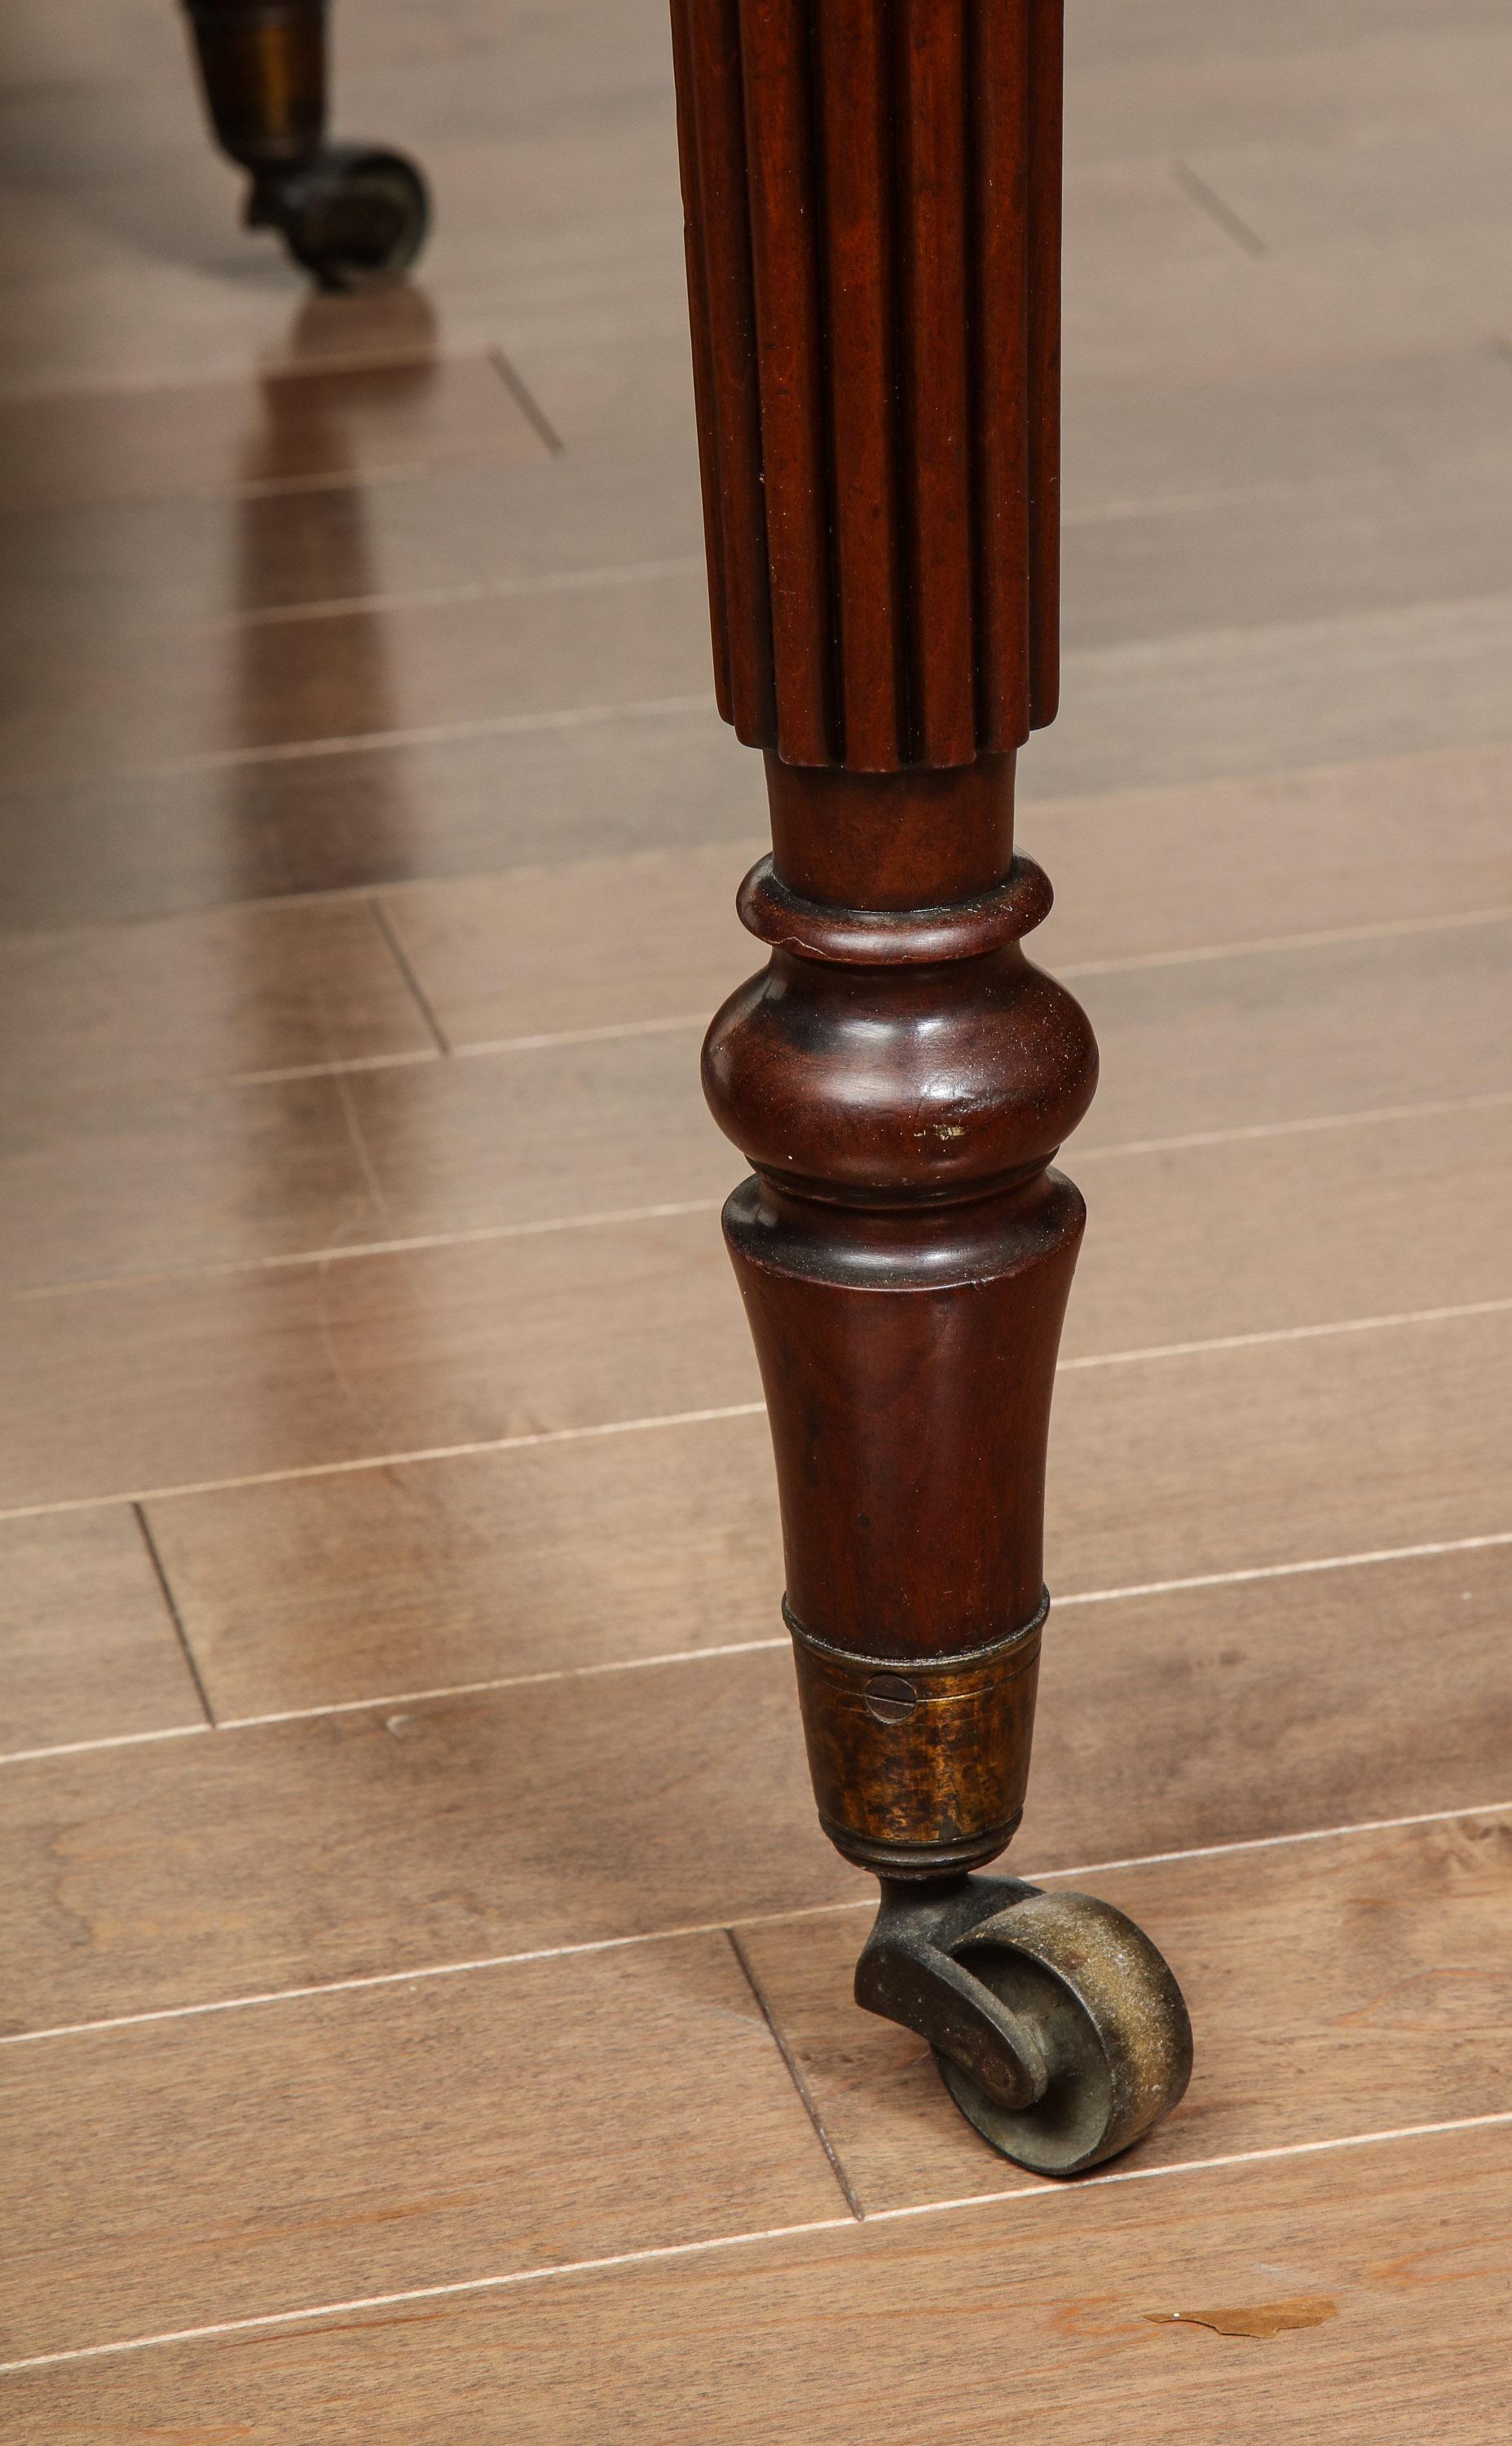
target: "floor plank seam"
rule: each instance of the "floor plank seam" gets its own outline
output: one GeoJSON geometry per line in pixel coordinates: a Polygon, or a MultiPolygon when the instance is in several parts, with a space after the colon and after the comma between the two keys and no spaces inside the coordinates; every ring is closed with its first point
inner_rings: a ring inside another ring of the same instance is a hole
{"type": "MultiPolygon", "coordinates": [[[[390,1220],[390,1212],[379,1170],[367,1141],[350,1082],[345,1074],[337,1074],[332,1081],[345,1135],[362,1177],[372,1211],[381,1227],[390,1220]]],[[[345,1381],[327,1329],[323,1310],[322,1330],[331,1369],[338,1381],[345,1381]]]]}
{"type": "MultiPolygon", "coordinates": [[[[1512,904],[1243,941],[1232,941],[1121,958],[1059,964],[1058,975],[1073,980],[1143,972],[1500,925],[1512,919],[1512,904]]],[[[435,1052],[459,1059],[486,1060],[601,1043],[620,1043],[707,1028],[704,1013],[673,1013],[645,1019],[453,1043],[448,1041],[377,893],[366,895],[389,950],[436,1042],[435,1052]]],[[[220,1084],[256,1086],[423,1063],[434,1057],[430,1047],[393,1053],[353,1056],[232,1073],[225,1081],[210,1077],[191,1083],[211,1088],[220,1084]]],[[[1301,1124],[1253,1125],[1283,1128],[1301,1124]]],[[[1491,1101],[1496,1091],[1476,1101],[1491,1101]]]]}
{"type": "Polygon", "coordinates": [[[1205,1355],[1221,1351],[1267,1346],[1360,1333],[1465,1320],[1512,1311],[1512,1296],[1486,1301],[1446,1305],[1437,1308],[1260,1330],[1254,1332],[1085,1355],[1059,1362],[1057,1374],[1205,1355]]]}
{"type": "MultiPolygon", "coordinates": [[[[181,908],[134,910],[121,915],[44,926],[0,924],[0,933],[28,939],[36,935],[93,934],[232,912],[269,913],[299,908],[359,904],[374,890],[401,888],[412,882],[439,882],[458,886],[502,879],[515,871],[513,864],[441,875],[414,876],[407,874],[356,883],[243,893],[181,908]]],[[[1362,764],[1431,767],[1444,761],[1445,747],[1405,749],[1378,758],[1335,760],[1266,769],[1241,777],[1245,787],[1261,792],[1268,785],[1354,775],[1362,764]]],[[[1121,798],[1148,796],[1148,785],[1130,791],[1124,785],[1111,785],[1105,789],[1025,800],[1024,810],[1035,825],[1085,818],[1121,798]]],[[[1143,503],[1113,503],[1094,513],[1066,512],[1063,522],[1074,526],[1093,517],[1120,520],[1141,514],[1143,503]]],[[[1261,497],[1248,490],[1237,495],[1182,496],[1155,503],[1156,508],[1172,509],[1261,497]]],[[[703,570],[702,557],[689,562],[639,564],[639,574],[659,575],[703,570]]],[[[1235,777],[1214,776],[1207,783],[1188,781],[1170,785],[1181,792],[1234,788],[1235,777]]],[[[543,863],[563,872],[600,860],[593,856],[525,862],[534,868],[543,863]]],[[[1512,741],[1478,740],[1469,752],[1484,757],[1505,753],[1512,741]]],[[[1492,343],[1493,349],[1512,363],[1512,344],[1492,343]]],[[[726,841],[715,840],[699,844],[704,848],[726,847],[726,841]]],[[[1267,490],[1289,492],[1299,488],[1286,484],[1267,490]]],[[[226,617],[239,625],[245,615],[233,614],[226,617]]]]}
{"type": "Polygon", "coordinates": [[[706,1028],[709,1024],[706,1015],[683,1013],[640,1021],[604,1024],[594,1026],[465,1043],[455,1047],[458,1058],[488,1059],[507,1055],[598,1043],[617,1042],[706,1028]]]}
{"type": "Polygon", "coordinates": [[[381,894],[375,892],[367,896],[367,905],[374,922],[403,985],[412,998],[439,1055],[448,1058],[453,1050],[431,999],[423,988],[381,894]]]}
{"type": "Polygon", "coordinates": [[[549,420],[539,403],[503,348],[495,344],[484,349],[485,359],[498,375],[510,396],[539,438],[551,457],[557,458],[566,454],[567,443],[549,420]]]}
{"type": "MultiPolygon", "coordinates": [[[[857,2220],[848,2215],[633,2250],[256,2315],[187,2328],[86,2344],[0,2362],[0,2377],[127,2354],[303,2325],[306,2322],[422,2302],[495,2293],[530,2285],[830,2233],[857,2231],[857,2220]]],[[[1066,2202],[1092,2191],[1136,2182],[1186,2178],[1258,2165],[1512,2125],[1512,2109],[1468,2117],[1326,2137],[1163,2165],[1127,2166],[1061,2183],[1043,2180],[993,2192],[872,2211],[863,2222],[867,2227],[1022,2203],[1066,2202]]]]}
{"type": "MultiPolygon", "coordinates": [[[[128,1502],[148,1502],[263,1485],[289,1483],[483,1455],[552,1446],[764,1415],[764,1402],[750,1402],[531,1431],[444,1445],[365,1455],[200,1481],[183,1481],[149,1488],[125,1489],[0,1508],[0,1521],[59,1515],[128,1502]]],[[[1395,1331],[1503,1314],[1512,1310],[1512,1296],[1433,1308],[1087,1355],[1060,1362],[1057,1372],[1078,1372],[1218,1355],[1236,1350],[1273,1347],[1378,1331],[1395,1331]]]]}
{"type": "MultiPolygon", "coordinates": [[[[203,1266],[20,1287],[2,1295],[7,1300],[34,1301],[176,1283],[211,1281],[307,1267],[326,1268],[335,1263],[364,1258],[382,1258],[548,1235],[569,1231],[593,1230],[719,1212],[723,1201],[717,1197],[672,1201],[529,1221],[481,1226],[452,1232],[343,1244],[203,1266]]],[[[441,1056],[428,1053],[404,1060],[440,1061],[441,1056]]]]}
{"type": "Polygon", "coordinates": [[[385,730],[215,750],[150,763],[74,769],[58,780],[162,779],[354,754],[388,753],[410,747],[595,727],[621,722],[715,716],[713,693],[701,693],[573,706],[478,718],[469,721],[403,726],[385,730]]]}
{"type": "Polygon", "coordinates": [[[214,1732],[217,1729],[215,1715],[187,1629],[183,1616],[144,1509],[140,1502],[130,1505],[183,1661],[204,1716],[206,1728],[214,1732]]]}
{"type": "MultiPolygon", "coordinates": [[[[285,1989],[148,2009],[90,2022],[0,2033],[0,2048],[34,2045],[218,2015],[452,1978],[708,1936],[730,1936],[732,1930],[876,1910],[875,1896],[787,1908],[451,1963],[421,1965],[285,1989]]],[[[1029,1868],[1024,1881],[1049,1883],[1246,1854],[1422,1827],[1512,1816],[1512,1799],[1233,1840],[1178,1850],[1048,1869],[1029,1868]]]]}
{"type": "Polygon", "coordinates": [[[866,2215],[836,2147],[825,2125],[797,2057],[773,2011],[748,1952],[739,1938],[737,1925],[728,1925],[723,1931],[825,2154],[852,2216],[860,2223],[866,2215]]]}
{"type": "Polygon", "coordinates": [[[1357,925],[1157,951],[1122,958],[1058,963],[1057,973],[1064,978],[1083,978],[1136,972],[1381,940],[1387,940],[1503,923],[1512,917],[1512,906],[1502,904],[1480,909],[1363,923],[1357,925]]]}
{"type": "MultiPolygon", "coordinates": [[[[703,557],[691,555],[455,583],[423,588],[399,589],[372,594],[284,603],[190,620],[177,619],[153,625],[164,636],[236,633],[247,629],[371,616],[383,612],[530,598],[540,595],[658,582],[668,578],[704,574],[703,557]]],[[[296,894],[298,898],[337,897],[341,893],[296,894]]],[[[257,906],[262,902],[251,900],[228,905],[257,906]]]]}

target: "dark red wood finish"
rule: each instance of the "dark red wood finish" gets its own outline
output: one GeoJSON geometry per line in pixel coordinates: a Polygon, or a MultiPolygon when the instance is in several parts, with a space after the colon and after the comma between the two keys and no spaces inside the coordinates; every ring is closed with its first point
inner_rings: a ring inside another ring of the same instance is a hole
{"type": "Polygon", "coordinates": [[[1089,1105],[1097,1068],[1092,1031],[1073,997],[1026,960],[1021,940],[1049,911],[1049,884],[1012,843],[1015,751],[1055,709],[1056,645],[1060,0],[673,0],[696,368],[719,701],[742,740],[766,751],[775,848],[742,888],[741,914],[772,956],[716,1018],[704,1053],[710,1108],[754,1167],[724,1217],[763,1372],[779,1471],[791,1627],[820,1816],[841,1850],[889,1878],[948,1874],[990,1859],[1009,1838],[1024,1802],[1040,1628],[1045,1451],[1057,1344],[1084,1219],[1080,1197],[1049,1163],[1089,1105]]]}

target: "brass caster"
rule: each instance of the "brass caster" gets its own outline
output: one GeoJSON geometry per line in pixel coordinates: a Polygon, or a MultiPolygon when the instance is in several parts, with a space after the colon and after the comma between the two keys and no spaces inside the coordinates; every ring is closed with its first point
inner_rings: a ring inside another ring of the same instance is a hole
{"type": "Polygon", "coordinates": [[[245,212],[248,225],[277,227],[291,256],[327,291],[348,292],[379,288],[401,280],[420,250],[429,225],[427,186],[416,166],[399,154],[365,146],[332,146],[290,166],[262,171],[255,177],[245,212]]]}
{"type": "Polygon", "coordinates": [[[1086,1894],[1044,1891],[1003,1877],[974,1876],[929,1888],[884,1884],[881,1911],[856,1969],[856,2000],[864,2008],[901,2023],[930,2041],[947,2089],[968,2120],[1001,2154],[1036,2174],[1060,2177],[1075,2174],[1129,2148],[1179,2102],[1190,2078],[1193,2041],[1185,2001],[1166,1962],[1145,1934],[1116,1908],[1086,1894]]]}

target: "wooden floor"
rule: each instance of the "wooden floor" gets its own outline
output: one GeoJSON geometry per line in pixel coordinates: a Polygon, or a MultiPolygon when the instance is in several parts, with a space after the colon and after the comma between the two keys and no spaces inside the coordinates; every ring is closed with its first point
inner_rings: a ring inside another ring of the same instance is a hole
{"type": "Polygon", "coordinates": [[[247,2439],[263,2446],[995,2446],[1003,2439],[1506,2446],[1512,2222],[1512,28],[1504,0],[1074,0],[1069,114],[1066,709],[1023,760],[1024,836],[1060,893],[1043,950],[1093,1013],[1106,1083],[1068,1162],[1092,1204],[1054,1434],[1049,1653],[1030,1812],[1014,1863],[1127,1905],[1173,1960],[1198,2025],[1199,2072],[1180,2113],[1118,2168],[1059,2190],[1016,2174],[961,2123],[914,2041],[848,2001],[869,1891],[814,1828],[785,1652],[766,1427],[715,1213],[739,1167],[697,1098],[700,1026],[752,959],[730,901],[762,831],[758,771],[711,708],[665,35],[656,0],[367,0],[340,12],[343,126],[415,145],[439,200],[421,288],[367,304],[306,298],[202,141],[170,0],[19,1],[0,33],[0,414],[3,1451],[0,1455],[5,2178],[0,2434],[26,2446],[247,2439]]]}

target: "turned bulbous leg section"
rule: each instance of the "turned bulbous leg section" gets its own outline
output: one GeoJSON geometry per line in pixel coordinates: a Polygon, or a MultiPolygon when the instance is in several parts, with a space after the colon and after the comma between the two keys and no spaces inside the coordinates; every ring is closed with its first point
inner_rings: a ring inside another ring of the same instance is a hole
{"type": "Polygon", "coordinates": [[[422,246],[430,218],[427,191],[419,168],[402,155],[378,146],[327,143],[327,43],[325,0],[189,0],[189,18],[208,111],[219,147],[252,174],[245,214],[248,225],[278,228],[291,256],[326,289],[345,292],[380,287],[402,278],[422,246]]]}

